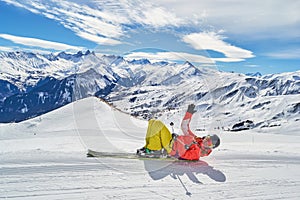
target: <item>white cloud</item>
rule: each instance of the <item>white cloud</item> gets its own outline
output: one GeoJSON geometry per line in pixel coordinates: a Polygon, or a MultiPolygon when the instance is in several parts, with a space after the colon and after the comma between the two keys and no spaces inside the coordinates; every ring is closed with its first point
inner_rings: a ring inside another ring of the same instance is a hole
{"type": "Polygon", "coordinates": [[[6,3],[14,5],[14,6],[26,9],[33,13],[38,14],[39,14],[41,13],[37,10],[29,6],[23,4],[23,2],[20,2],[20,3],[14,0],[1,0],[3,1],[7,2],[6,3]]]}
{"type": "Polygon", "coordinates": [[[218,29],[216,30],[222,29],[231,34],[241,34],[248,37],[248,39],[255,38],[259,36],[260,38],[279,37],[282,39],[284,37],[299,37],[300,25],[299,27],[300,17],[300,1],[290,0],[281,1],[279,0],[273,1],[275,0],[247,0],[249,1],[233,0],[228,1],[220,0],[152,0],[151,2],[156,5],[161,6],[170,10],[174,11],[177,17],[184,19],[188,18],[191,19],[200,26],[207,30],[218,29]]]}
{"type": "Polygon", "coordinates": [[[186,61],[200,63],[210,64],[214,64],[215,62],[211,58],[199,55],[182,52],[133,52],[124,56],[125,58],[129,60],[138,59],[148,59],[153,62],[162,61],[175,61],[173,62],[182,61],[186,61]]]}
{"type": "Polygon", "coordinates": [[[154,0],[150,1],[138,0],[87,0],[83,1],[73,0],[66,1],[56,0],[1,0],[6,2],[26,9],[57,21],[80,36],[86,33],[95,35],[91,41],[95,42],[95,38],[99,37],[98,43],[102,44],[103,38],[109,38],[104,45],[115,45],[120,43],[122,37],[127,37],[127,30],[145,25],[149,29],[153,28],[155,29],[169,27],[188,27],[200,30],[218,30],[223,29],[230,34],[242,34],[252,37],[298,37],[300,29],[300,1],[288,0],[284,1],[264,0],[266,1],[256,0],[249,1],[231,0],[230,2],[219,0],[154,0]],[[112,41],[111,44],[107,41],[112,41]]]}
{"type": "Polygon", "coordinates": [[[91,33],[85,32],[79,32],[78,35],[79,36],[82,38],[92,41],[100,45],[114,45],[121,44],[122,42],[110,38],[100,37],[91,33]]]}
{"type": "Polygon", "coordinates": [[[140,1],[135,1],[135,3],[131,3],[129,7],[127,8],[129,12],[128,11],[128,16],[132,19],[131,22],[148,26],[156,28],[162,28],[166,26],[172,26],[177,27],[188,23],[188,21],[184,21],[183,19],[177,17],[175,13],[169,11],[168,8],[160,7],[157,6],[153,4],[147,3],[140,1]]]}
{"type": "Polygon", "coordinates": [[[115,45],[123,43],[119,40],[123,37],[127,37],[127,30],[140,26],[146,26],[155,29],[167,26],[178,26],[185,23],[182,19],[178,18],[174,13],[169,12],[167,8],[159,7],[156,6],[151,3],[139,0],[120,0],[112,1],[108,0],[92,1],[80,1],[42,0],[38,1],[34,0],[2,0],[16,6],[24,8],[30,11],[44,16],[57,21],[67,28],[75,32],[78,36],[96,43],[100,45],[115,45]]]}
{"type": "Polygon", "coordinates": [[[223,41],[226,38],[214,32],[203,32],[199,33],[194,33],[183,36],[182,40],[186,43],[192,46],[194,49],[199,50],[210,50],[222,53],[228,58],[219,58],[215,59],[216,61],[227,62],[234,62],[241,61],[247,58],[251,58],[254,57],[254,56],[251,51],[240,48],[223,41]]]}
{"type": "Polygon", "coordinates": [[[278,51],[274,52],[266,53],[265,56],[266,56],[277,59],[300,59],[300,48],[290,48],[292,49],[278,51]]]}
{"type": "Polygon", "coordinates": [[[99,19],[99,17],[89,15],[89,12],[90,8],[86,6],[80,6],[76,4],[72,4],[68,2],[61,2],[60,6],[62,7],[60,8],[56,8],[55,11],[59,13],[59,17],[60,16],[65,16],[64,17],[63,21],[61,18],[59,20],[67,24],[71,27],[76,27],[79,31],[84,32],[89,32],[94,34],[97,35],[97,34],[102,35],[106,37],[117,38],[124,34],[123,33],[121,28],[118,24],[114,24],[107,22],[104,20],[99,19]]]}
{"type": "Polygon", "coordinates": [[[30,11],[44,16],[50,19],[56,20],[60,23],[65,27],[75,32],[78,36],[83,38],[94,42],[101,45],[114,45],[122,43],[116,39],[124,35],[122,28],[117,20],[123,18],[114,18],[115,14],[113,11],[109,13],[98,11],[86,5],[81,5],[74,2],[68,1],[52,0],[48,1],[44,0],[39,1],[31,0],[17,0],[13,1],[9,0],[3,0],[18,7],[24,8],[30,11]]]}
{"type": "Polygon", "coordinates": [[[56,42],[44,40],[33,38],[16,36],[7,34],[0,34],[0,38],[1,38],[12,41],[13,42],[17,44],[19,44],[32,47],[37,47],[45,49],[52,49],[60,51],[67,51],[65,50],[76,51],[83,50],[84,48],[85,47],[74,46],[56,42]]]}
{"type": "Polygon", "coordinates": [[[13,51],[16,49],[14,47],[0,46],[0,51],[5,51],[10,52],[8,51],[13,51]]]}
{"type": "MultiPolygon", "coordinates": [[[[19,7],[24,8],[34,13],[42,15],[50,19],[55,20],[80,37],[100,45],[108,45],[112,46],[122,44],[125,39],[129,43],[141,45],[146,44],[142,41],[136,41],[135,38],[130,38],[133,31],[147,33],[149,31],[161,33],[171,28],[171,33],[177,36],[185,34],[182,38],[183,41],[197,50],[211,50],[224,54],[224,58],[211,58],[210,60],[222,62],[237,62],[254,57],[253,52],[242,48],[236,43],[232,44],[226,42],[226,38],[214,30],[225,30],[228,36],[233,34],[238,37],[242,36],[242,40],[258,39],[276,37],[284,40],[290,37],[299,37],[300,25],[300,1],[289,0],[283,1],[266,0],[264,1],[257,0],[247,1],[233,0],[229,1],[215,0],[153,0],[149,1],[141,0],[70,0],[66,1],[56,0],[1,0],[19,7]]],[[[206,63],[207,62],[203,56],[193,54],[185,53],[189,60],[195,60],[206,63]]],[[[287,57],[292,55],[274,53],[269,56],[278,57],[287,57]]],[[[148,55],[157,57],[160,56],[171,58],[172,56],[163,54],[148,55]]],[[[179,42],[174,40],[169,40],[173,42],[179,42]]],[[[166,38],[167,44],[169,38],[166,38]]],[[[161,46],[158,48],[165,48],[161,46]]]]}

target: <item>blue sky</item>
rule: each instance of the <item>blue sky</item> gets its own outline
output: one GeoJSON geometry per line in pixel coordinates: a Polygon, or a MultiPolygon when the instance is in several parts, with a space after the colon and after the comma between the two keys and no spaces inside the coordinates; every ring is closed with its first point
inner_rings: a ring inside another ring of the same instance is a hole
{"type": "Polygon", "coordinates": [[[223,71],[232,71],[245,73],[258,71],[263,74],[287,72],[300,70],[300,1],[294,0],[247,0],[243,1],[235,0],[155,0],[148,1],[136,0],[71,0],[67,1],[57,0],[0,0],[0,51],[11,51],[22,50],[26,51],[55,52],[61,51],[74,52],[90,49],[100,53],[120,55],[130,59],[147,58],[153,61],[162,60],[176,61],[181,60],[187,60],[198,66],[215,67],[223,71]]]}

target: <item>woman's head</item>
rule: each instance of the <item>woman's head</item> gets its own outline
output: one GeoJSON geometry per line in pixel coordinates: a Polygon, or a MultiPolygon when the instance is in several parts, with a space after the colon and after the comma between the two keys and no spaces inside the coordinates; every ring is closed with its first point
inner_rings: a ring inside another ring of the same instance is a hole
{"type": "Polygon", "coordinates": [[[211,136],[209,135],[205,136],[202,141],[202,143],[205,148],[209,148],[212,149],[218,147],[220,144],[220,138],[215,134],[211,135],[211,136]]]}

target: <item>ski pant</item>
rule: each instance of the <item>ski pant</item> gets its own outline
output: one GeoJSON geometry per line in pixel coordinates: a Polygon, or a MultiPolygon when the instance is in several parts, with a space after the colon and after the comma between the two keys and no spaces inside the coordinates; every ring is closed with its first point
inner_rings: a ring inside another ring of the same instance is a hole
{"type": "Polygon", "coordinates": [[[164,123],[159,120],[151,119],[148,123],[147,133],[145,138],[146,142],[145,148],[147,148],[150,150],[160,150],[163,148],[169,153],[170,153],[172,149],[171,142],[172,136],[170,132],[164,123]]]}

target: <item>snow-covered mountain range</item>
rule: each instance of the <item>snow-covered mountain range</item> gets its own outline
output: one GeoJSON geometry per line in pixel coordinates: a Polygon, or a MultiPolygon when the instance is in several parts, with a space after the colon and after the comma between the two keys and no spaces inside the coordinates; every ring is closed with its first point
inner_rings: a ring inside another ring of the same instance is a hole
{"type": "Polygon", "coordinates": [[[93,96],[101,97],[123,111],[142,118],[159,117],[171,120],[176,115],[184,110],[189,103],[195,103],[198,111],[196,116],[201,123],[198,130],[203,130],[208,128],[237,130],[251,128],[258,128],[262,130],[266,127],[294,125],[300,122],[300,71],[288,73],[259,76],[254,76],[235,73],[223,72],[210,68],[197,67],[188,62],[182,64],[165,62],[157,62],[153,63],[146,59],[142,60],[127,60],[121,56],[107,55],[101,55],[88,51],[84,53],[70,54],[63,52],[56,54],[50,54],[44,55],[36,53],[18,52],[0,53],[0,122],[18,122],[50,111],[82,98],[93,96]]]}

